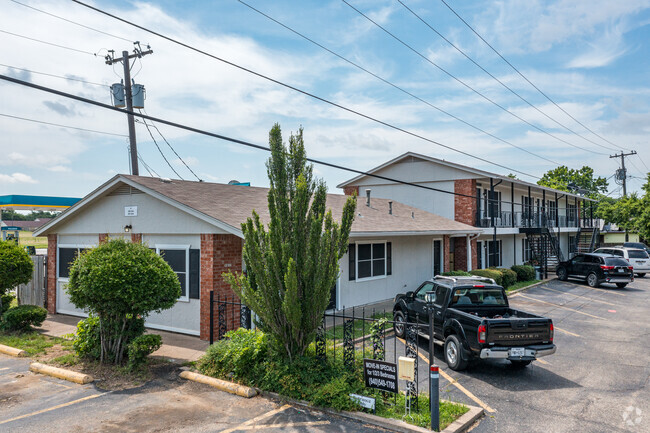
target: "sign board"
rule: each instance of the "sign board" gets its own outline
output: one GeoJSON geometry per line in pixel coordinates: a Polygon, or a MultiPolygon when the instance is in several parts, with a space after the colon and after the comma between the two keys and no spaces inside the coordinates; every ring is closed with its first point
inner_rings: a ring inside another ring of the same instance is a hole
{"type": "Polygon", "coordinates": [[[13,226],[6,226],[1,228],[2,231],[18,231],[22,230],[21,227],[13,226]]]}
{"type": "Polygon", "coordinates": [[[124,209],[124,216],[127,217],[137,217],[138,213],[138,207],[136,206],[125,206],[124,209]]]}
{"type": "Polygon", "coordinates": [[[398,392],[397,364],[384,361],[368,359],[364,359],[364,379],[366,387],[373,388],[395,393],[398,392]]]}
{"type": "Polygon", "coordinates": [[[375,398],[360,395],[356,394],[349,394],[350,398],[360,406],[364,408],[369,409],[375,411],[375,405],[376,401],[375,398]]]}
{"type": "Polygon", "coordinates": [[[414,373],[414,358],[400,356],[398,360],[399,370],[399,379],[409,381],[413,381],[415,376],[414,373]]]}

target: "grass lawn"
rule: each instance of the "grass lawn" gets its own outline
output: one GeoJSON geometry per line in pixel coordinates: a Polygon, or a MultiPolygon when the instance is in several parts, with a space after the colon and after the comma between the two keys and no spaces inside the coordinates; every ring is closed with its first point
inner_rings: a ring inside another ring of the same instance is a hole
{"type": "MultiPolygon", "coordinates": [[[[361,337],[370,333],[370,326],[372,322],[367,320],[361,320],[361,316],[357,315],[358,320],[354,320],[353,327],[353,334],[352,339],[361,337]]],[[[343,324],[337,325],[332,328],[327,329],[327,336],[328,340],[332,338],[342,341],[343,337],[343,324]]],[[[378,319],[385,318],[391,322],[393,318],[392,312],[380,313],[376,313],[371,316],[366,316],[366,319],[378,319]]],[[[333,321],[333,317],[326,317],[326,327],[333,321]]],[[[387,323],[385,326],[385,331],[391,328],[393,324],[387,323]]],[[[346,311],[346,315],[351,316],[351,310],[346,311]]],[[[340,319],[336,319],[338,323],[340,319]]]]}
{"type": "Polygon", "coordinates": [[[48,244],[47,237],[34,237],[33,232],[29,231],[21,231],[19,235],[19,242],[21,246],[33,246],[36,248],[47,248],[48,244]]]}
{"type": "Polygon", "coordinates": [[[29,332],[27,333],[0,333],[0,344],[24,350],[31,356],[45,353],[47,349],[52,347],[58,344],[62,347],[72,351],[72,342],[61,338],[56,338],[43,335],[37,332],[29,332]]]}
{"type": "Polygon", "coordinates": [[[524,281],[518,282],[511,286],[507,288],[506,292],[511,292],[511,291],[526,287],[533,284],[540,282],[540,280],[534,279],[535,280],[524,281]]]}
{"type": "MultiPolygon", "coordinates": [[[[381,417],[402,420],[421,427],[429,428],[431,424],[430,402],[428,396],[421,394],[418,399],[419,412],[411,410],[411,416],[404,417],[405,413],[405,395],[401,392],[397,398],[397,404],[393,405],[382,404],[378,405],[376,414],[381,417]]],[[[444,401],[440,401],[439,412],[440,430],[444,430],[450,424],[465,413],[469,411],[469,408],[461,404],[444,401]]]]}

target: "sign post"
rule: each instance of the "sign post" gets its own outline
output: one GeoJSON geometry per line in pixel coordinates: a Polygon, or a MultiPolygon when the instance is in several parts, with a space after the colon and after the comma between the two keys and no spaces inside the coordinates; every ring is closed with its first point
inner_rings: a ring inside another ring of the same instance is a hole
{"type": "Polygon", "coordinates": [[[429,316],[429,355],[430,373],[429,378],[430,396],[431,430],[438,432],[439,430],[439,367],[435,364],[435,360],[434,349],[435,351],[434,336],[435,316],[434,297],[433,293],[427,293],[426,298],[429,316]]]}

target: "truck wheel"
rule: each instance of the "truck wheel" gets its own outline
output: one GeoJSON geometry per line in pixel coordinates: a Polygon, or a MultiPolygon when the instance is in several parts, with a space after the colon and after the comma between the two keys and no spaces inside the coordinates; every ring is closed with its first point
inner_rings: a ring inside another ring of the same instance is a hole
{"type": "Polygon", "coordinates": [[[560,281],[566,281],[568,277],[567,276],[567,270],[563,267],[557,269],[557,276],[560,281]]]}
{"type": "Polygon", "coordinates": [[[514,361],[510,361],[512,365],[513,368],[518,369],[522,369],[529,365],[532,361],[530,360],[521,361],[517,361],[513,360],[514,361]]]}
{"type": "Polygon", "coordinates": [[[624,288],[626,287],[628,283],[616,283],[616,286],[619,288],[624,288]]]}
{"type": "Polygon", "coordinates": [[[598,278],[596,274],[592,272],[587,277],[587,283],[590,287],[595,288],[599,286],[598,278]]]}
{"type": "Polygon", "coordinates": [[[394,312],[394,324],[393,322],[394,331],[397,337],[404,338],[405,334],[405,330],[406,326],[405,327],[406,320],[404,314],[401,310],[397,310],[399,311],[394,312]]]}
{"type": "Polygon", "coordinates": [[[639,273],[636,275],[640,278],[641,278],[645,277],[646,273],[639,273]]]}
{"type": "Polygon", "coordinates": [[[464,370],[467,366],[467,361],[463,359],[462,354],[462,347],[460,341],[456,335],[450,335],[445,339],[444,350],[445,360],[448,365],[452,370],[457,371],[464,370]]]}

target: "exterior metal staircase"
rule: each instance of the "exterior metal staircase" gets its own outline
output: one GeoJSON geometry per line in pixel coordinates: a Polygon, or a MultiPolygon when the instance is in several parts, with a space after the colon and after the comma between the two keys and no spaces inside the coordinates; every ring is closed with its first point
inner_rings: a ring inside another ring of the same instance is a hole
{"type": "Polygon", "coordinates": [[[599,242],[600,232],[599,228],[580,228],[575,238],[575,246],[574,251],[577,253],[588,253],[592,252],[599,247],[599,242]]]}

